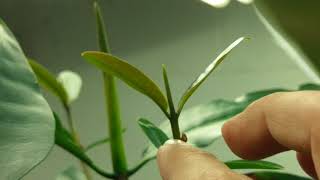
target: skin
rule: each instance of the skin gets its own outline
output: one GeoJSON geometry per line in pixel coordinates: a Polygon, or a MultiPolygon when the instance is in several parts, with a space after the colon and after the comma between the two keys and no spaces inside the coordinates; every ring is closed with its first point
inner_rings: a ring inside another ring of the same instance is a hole
{"type": "MultiPolygon", "coordinates": [[[[222,133],[225,141],[229,147],[235,154],[244,159],[255,160],[268,157],[284,151],[293,150],[297,152],[297,160],[306,173],[315,178],[320,176],[320,92],[314,91],[299,91],[297,92],[276,93],[265,97],[253,103],[243,112],[234,117],[223,126],[222,133]]],[[[200,150],[180,141],[176,141],[170,140],[158,150],[157,160],[161,176],[165,180],[246,180],[250,180],[251,178],[235,173],[229,169],[212,155],[200,150]]]]}

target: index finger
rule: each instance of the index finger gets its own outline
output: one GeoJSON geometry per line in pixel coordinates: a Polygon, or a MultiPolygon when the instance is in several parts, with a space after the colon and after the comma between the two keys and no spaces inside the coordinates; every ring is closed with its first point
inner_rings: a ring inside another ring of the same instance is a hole
{"type": "Polygon", "coordinates": [[[311,152],[316,169],[320,170],[320,137],[319,133],[320,127],[320,93],[315,91],[301,91],[299,92],[276,93],[263,98],[250,105],[246,110],[235,117],[225,124],[223,128],[223,136],[226,142],[234,153],[245,159],[259,159],[281,152],[288,150],[293,150],[307,154],[311,152]]]}

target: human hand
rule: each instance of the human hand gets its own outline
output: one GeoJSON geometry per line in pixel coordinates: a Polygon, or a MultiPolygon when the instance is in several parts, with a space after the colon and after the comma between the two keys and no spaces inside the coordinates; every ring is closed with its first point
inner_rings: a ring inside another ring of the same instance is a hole
{"type": "MultiPolygon", "coordinates": [[[[265,97],[253,103],[243,112],[233,118],[224,125],[222,131],[223,137],[230,148],[234,153],[242,158],[251,160],[264,158],[284,151],[293,150],[297,152],[297,159],[304,171],[313,177],[320,176],[320,93],[315,91],[301,91],[299,92],[277,93],[265,97]]],[[[180,141],[173,141],[171,140],[159,149],[157,156],[160,173],[164,180],[213,180],[217,179],[222,180],[246,180],[251,178],[235,173],[229,169],[212,155],[202,151],[180,141]]]]}

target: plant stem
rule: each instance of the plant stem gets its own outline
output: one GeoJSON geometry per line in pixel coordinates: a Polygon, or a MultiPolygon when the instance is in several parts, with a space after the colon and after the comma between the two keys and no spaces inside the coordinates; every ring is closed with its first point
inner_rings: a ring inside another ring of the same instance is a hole
{"type": "Polygon", "coordinates": [[[119,106],[117,96],[115,84],[114,79],[113,77],[105,73],[103,74],[104,80],[105,94],[108,117],[109,129],[110,145],[111,149],[112,159],[114,171],[117,175],[122,175],[126,174],[127,170],[126,156],[125,155],[123,139],[122,134],[122,126],[120,116],[119,106]]]}
{"type": "MultiPolygon", "coordinates": [[[[74,124],[71,111],[71,107],[69,105],[65,104],[64,106],[67,116],[67,121],[72,135],[75,141],[79,146],[83,150],[84,150],[83,146],[82,146],[78,135],[75,127],[74,124]]],[[[87,179],[88,180],[92,180],[92,178],[87,165],[81,161],[80,160],[80,165],[82,169],[83,173],[84,173],[87,179]]]]}
{"type": "Polygon", "coordinates": [[[166,92],[169,105],[170,112],[169,116],[166,116],[169,118],[171,126],[171,128],[174,140],[175,139],[181,139],[180,129],[179,127],[179,123],[178,121],[179,115],[176,111],[174,106],[174,102],[173,102],[171,90],[169,82],[165,65],[163,65],[163,76],[166,92]]]}
{"type": "MultiPolygon", "coordinates": [[[[128,180],[127,174],[127,170],[128,171],[124,145],[123,141],[122,130],[122,124],[120,116],[120,111],[117,94],[116,85],[114,77],[106,73],[103,73],[104,89],[106,100],[106,109],[108,117],[110,144],[112,159],[113,167],[114,171],[117,176],[116,180],[128,180]]],[[[102,14],[101,13],[99,5],[97,1],[93,3],[96,16],[97,24],[97,29],[99,45],[100,50],[103,52],[109,53],[110,51],[108,44],[107,35],[102,14]]]]}
{"type": "Polygon", "coordinates": [[[174,140],[175,139],[181,139],[181,135],[178,121],[178,117],[176,113],[172,114],[171,113],[170,125],[171,123],[171,128],[174,140]]]}

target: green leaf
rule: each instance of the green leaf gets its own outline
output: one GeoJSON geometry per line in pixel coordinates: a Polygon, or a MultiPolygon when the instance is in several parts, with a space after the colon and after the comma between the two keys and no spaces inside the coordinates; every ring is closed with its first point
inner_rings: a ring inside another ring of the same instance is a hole
{"type": "Polygon", "coordinates": [[[70,167],[63,171],[62,173],[57,176],[56,180],[87,180],[86,176],[85,175],[82,171],[77,168],[72,166],[73,167],[70,167]]]}
{"type": "Polygon", "coordinates": [[[250,177],[254,177],[255,179],[262,180],[311,180],[311,178],[304,177],[292,174],[281,172],[272,171],[268,172],[259,172],[249,173],[250,177]]]}
{"type": "Polygon", "coordinates": [[[168,102],[168,104],[170,111],[170,115],[172,116],[176,113],[174,103],[172,97],[171,89],[170,86],[167,73],[166,66],[164,65],[162,65],[163,77],[165,87],[166,91],[167,98],[168,102]]]}
{"type": "Polygon", "coordinates": [[[95,171],[101,175],[105,177],[112,178],[114,178],[114,174],[106,172],[95,165],[93,161],[88,157],[82,149],[83,148],[79,146],[72,137],[72,135],[63,127],[59,118],[55,113],[54,115],[56,123],[55,140],[55,144],[67,151],[85,163],[95,171]]]}
{"type": "Polygon", "coordinates": [[[64,104],[68,104],[68,96],[63,86],[60,82],[58,82],[54,74],[53,74],[43,66],[31,59],[29,59],[29,63],[31,66],[38,79],[39,83],[42,87],[58,97],[62,102],[64,104]]]}
{"type": "Polygon", "coordinates": [[[234,161],[229,161],[224,163],[231,169],[272,169],[274,170],[283,169],[283,166],[280,165],[272,162],[258,160],[258,161],[240,160],[232,160],[234,161]]]}
{"type": "Polygon", "coordinates": [[[320,85],[311,83],[306,83],[304,84],[303,84],[299,86],[299,90],[316,90],[316,91],[320,90],[320,85]]]}
{"type": "Polygon", "coordinates": [[[149,121],[145,119],[142,118],[138,120],[139,127],[140,126],[146,135],[155,147],[159,148],[161,146],[168,140],[169,140],[168,136],[160,129],[153,124],[149,121]]]}
{"type": "MultiPolygon", "coordinates": [[[[221,136],[221,130],[222,126],[228,119],[241,112],[250,104],[254,101],[264,96],[274,93],[274,92],[287,91],[283,89],[271,89],[269,90],[263,90],[249,93],[239,97],[233,100],[214,100],[206,104],[199,105],[189,109],[182,112],[180,118],[179,117],[180,130],[188,136],[188,142],[200,148],[208,146],[221,136]]],[[[167,119],[160,124],[160,129],[167,134],[170,138],[172,137],[170,123],[167,119]]],[[[157,149],[150,143],[144,151],[144,157],[153,157],[156,155],[157,149]]]]}
{"type": "Polygon", "coordinates": [[[60,82],[64,88],[67,94],[69,104],[78,98],[79,95],[81,90],[82,84],[82,80],[79,74],[76,73],[68,70],[66,70],[59,73],[57,78],[58,82],[60,82]]]}
{"type": "Polygon", "coordinates": [[[0,18],[0,138],[0,179],[11,180],[20,179],[45,158],[51,149],[54,143],[54,120],[51,109],[42,95],[35,76],[32,71],[23,52],[15,38],[4,22],[0,18]]]}
{"type": "Polygon", "coordinates": [[[167,101],[165,97],[158,86],[148,77],[142,72],[133,66],[122,60],[121,59],[106,53],[89,51],[82,53],[82,56],[90,63],[96,66],[103,71],[108,73],[119,78],[136,90],[152,99],[162,110],[166,112],[168,106],[167,101]]]}
{"type": "Polygon", "coordinates": [[[181,98],[178,107],[178,112],[181,112],[184,106],[187,101],[191,96],[197,89],[208,77],[218,66],[227,56],[229,53],[243,41],[247,38],[241,37],[235,41],[230,45],[206,68],[204,72],[197,77],[197,78],[185,92],[181,98]]]}

